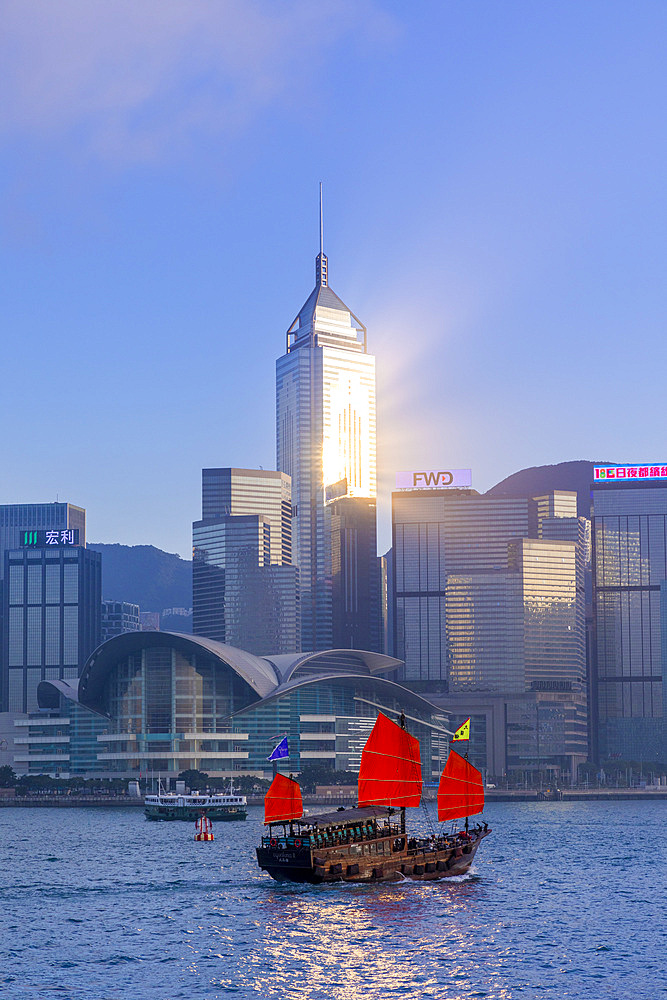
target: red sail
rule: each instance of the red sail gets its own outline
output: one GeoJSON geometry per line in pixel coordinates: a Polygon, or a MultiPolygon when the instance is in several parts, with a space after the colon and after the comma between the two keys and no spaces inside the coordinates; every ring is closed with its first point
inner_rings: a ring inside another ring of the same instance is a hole
{"type": "Polygon", "coordinates": [[[362,753],[358,784],[358,806],[380,805],[396,807],[420,805],[422,782],[419,743],[417,739],[380,713],[362,753]]]}
{"type": "Polygon", "coordinates": [[[484,792],[481,773],[451,748],[444,771],[441,776],[437,794],[438,814],[439,821],[460,818],[476,814],[484,810],[484,792]]]}
{"type": "Polygon", "coordinates": [[[299,783],[278,773],[274,778],[265,796],[264,804],[265,812],[264,825],[277,822],[284,822],[302,817],[303,813],[302,797],[299,783]]]}

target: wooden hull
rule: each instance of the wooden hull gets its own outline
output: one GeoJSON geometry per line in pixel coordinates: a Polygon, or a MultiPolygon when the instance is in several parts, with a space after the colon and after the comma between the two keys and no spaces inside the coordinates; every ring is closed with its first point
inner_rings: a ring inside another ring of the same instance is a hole
{"type": "Polygon", "coordinates": [[[441,849],[415,848],[403,845],[400,850],[394,850],[395,843],[390,840],[360,844],[356,843],[329,848],[310,849],[309,847],[283,846],[257,848],[257,858],[260,867],[278,881],[306,882],[316,884],[340,882],[364,883],[393,882],[405,880],[420,881],[438,880],[465,874],[471,866],[480,843],[491,831],[487,830],[473,835],[469,843],[441,849]],[[378,850],[378,844],[382,845],[382,852],[378,850]]]}

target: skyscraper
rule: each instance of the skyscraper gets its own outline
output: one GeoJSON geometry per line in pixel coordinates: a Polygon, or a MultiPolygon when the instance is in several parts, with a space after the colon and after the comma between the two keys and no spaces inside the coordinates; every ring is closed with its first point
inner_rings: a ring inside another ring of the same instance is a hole
{"type": "Polygon", "coordinates": [[[23,530],[55,530],[72,529],[79,531],[79,545],[86,546],[86,510],[64,501],[39,504],[12,504],[0,505],[0,579],[4,571],[4,553],[9,549],[17,549],[21,543],[21,534],[23,530]]]}
{"type": "Polygon", "coordinates": [[[664,668],[661,646],[661,631],[667,620],[661,612],[661,590],[667,577],[667,466],[595,467],[592,491],[595,646],[596,650],[593,692],[596,705],[596,756],[601,760],[612,758],[664,765],[667,758],[667,745],[663,702],[664,668]]]}
{"type": "Polygon", "coordinates": [[[354,648],[378,652],[382,650],[380,595],[380,566],[376,551],[376,504],[374,500],[352,497],[345,497],[332,501],[329,507],[332,577],[332,647],[337,648],[354,648]]]}
{"type": "MultiPolygon", "coordinates": [[[[12,550],[19,550],[23,543],[24,531],[40,532],[40,540],[45,542],[47,531],[50,539],[64,531],[75,531],[78,545],[85,546],[86,524],[86,510],[66,502],[54,502],[34,504],[8,504],[0,505],[0,591],[2,590],[6,553],[12,550]]],[[[9,680],[7,656],[8,646],[8,602],[6,592],[4,600],[0,599],[0,705],[7,705],[9,680]]],[[[16,609],[13,613],[13,621],[17,622],[16,609]]],[[[33,607],[29,613],[32,618],[35,612],[33,607]]]]}
{"type": "Polygon", "coordinates": [[[87,657],[100,642],[101,596],[101,554],[78,544],[78,529],[50,530],[44,531],[24,531],[23,546],[7,550],[4,560],[6,577],[3,590],[4,627],[3,642],[3,701],[10,712],[28,713],[37,710],[37,687],[42,680],[76,681],[87,657]]]}
{"type": "Polygon", "coordinates": [[[502,728],[504,748],[488,757],[488,765],[502,771],[538,772],[546,768],[575,775],[588,750],[584,579],[585,519],[576,517],[576,495],[557,492],[537,499],[481,496],[472,490],[455,486],[465,469],[455,472],[399,473],[400,490],[393,494],[395,653],[405,660],[405,681],[413,688],[439,694],[450,708],[456,707],[486,727],[487,753],[502,728]],[[437,476],[455,484],[448,488],[433,489],[413,484],[436,482],[437,476]]]}
{"type": "MultiPolygon", "coordinates": [[[[506,574],[508,569],[508,544],[512,538],[529,536],[530,501],[520,498],[484,497],[469,489],[447,488],[439,489],[415,488],[396,491],[392,495],[393,526],[395,655],[405,660],[405,680],[412,683],[446,683],[449,678],[448,661],[458,646],[448,649],[446,622],[447,587],[453,602],[450,607],[450,627],[453,635],[460,635],[459,626],[451,620],[454,608],[483,608],[490,592],[488,574],[506,574]],[[475,574],[485,574],[485,580],[475,580],[475,574]],[[463,596],[469,586],[472,590],[463,596]]],[[[514,586],[499,576],[493,582],[494,589],[514,586]]],[[[457,667],[457,678],[472,670],[471,676],[476,676],[478,669],[457,667]]],[[[493,607],[504,606],[510,598],[506,596],[494,598],[493,607]]],[[[515,676],[519,668],[510,668],[506,659],[504,670],[515,676]]],[[[506,637],[508,648],[514,648],[514,640],[506,637]]],[[[467,631],[465,649],[470,650],[470,639],[467,631]]],[[[494,656],[487,643],[487,656],[494,656]]],[[[509,625],[503,626],[503,636],[509,625]]]]}
{"type": "Polygon", "coordinates": [[[292,520],[291,483],[285,474],[273,470],[228,468],[202,469],[202,520],[209,521],[224,517],[240,515],[262,515],[268,521],[270,536],[270,549],[268,561],[275,566],[292,563],[292,520]]]}
{"type": "Polygon", "coordinates": [[[202,470],[202,520],[193,523],[193,633],[260,654],[269,652],[286,653],[298,650],[300,643],[298,588],[298,571],[291,563],[291,498],[289,477],[277,471],[230,468],[202,470]]]}
{"type": "Polygon", "coordinates": [[[376,445],[375,358],[367,352],[366,328],[328,285],[328,260],[324,253],[320,202],[320,251],[316,258],[315,287],[286,333],[286,352],[276,364],[277,468],[291,477],[292,485],[294,561],[300,570],[302,649],[317,650],[333,646],[331,540],[329,501],[347,497],[376,499],[376,445]]]}

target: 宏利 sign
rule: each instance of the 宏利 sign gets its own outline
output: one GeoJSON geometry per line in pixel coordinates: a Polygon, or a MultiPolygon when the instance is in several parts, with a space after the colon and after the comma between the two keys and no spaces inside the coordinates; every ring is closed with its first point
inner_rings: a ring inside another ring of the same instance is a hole
{"type": "Polygon", "coordinates": [[[624,466],[593,467],[593,477],[594,481],[607,481],[611,480],[616,481],[650,479],[667,479],[667,465],[628,465],[624,466]]]}
{"type": "Polygon", "coordinates": [[[454,470],[426,470],[397,472],[396,477],[396,489],[403,489],[471,488],[472,483],[472,471],[468,469],[458,469],[454,470]]]}
{"type": "Polygon", "coordinates": [[[70,547],[79,545],[79,529],[48,529],[46,530],[25,530],[21,532],[21,536],[20,543],[21,547],[41,548],[54,547],[70,547]]]}

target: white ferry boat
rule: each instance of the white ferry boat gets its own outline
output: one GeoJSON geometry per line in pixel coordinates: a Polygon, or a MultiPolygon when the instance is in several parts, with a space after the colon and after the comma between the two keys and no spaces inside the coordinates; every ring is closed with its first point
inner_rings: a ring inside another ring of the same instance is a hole
{"type": "Polygon", "coordinates": [[[247,800],[245,796],[235,794],[232,789],[229,793],[204,793],[196,792],[186,793],[162,792],[146,795],[144,800],[146,817],[151,820],[180,820],[195,821],[203,814],[211,820],[220,821],[245,820],[247,815],[247,800]]]}

